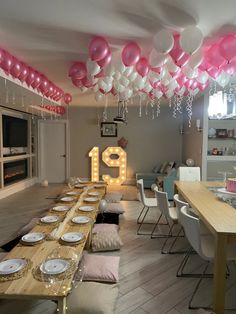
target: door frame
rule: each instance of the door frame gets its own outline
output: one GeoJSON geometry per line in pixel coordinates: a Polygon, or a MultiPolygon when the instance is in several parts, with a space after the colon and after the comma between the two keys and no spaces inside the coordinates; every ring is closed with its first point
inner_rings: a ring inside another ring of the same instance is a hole
{"type": "Polygon", "coordinates": [[[56,124],[61,123],[65,125],[65,152],[66,156],[65,161],[65,168],[66,166],[65,172],[66,176],[65,180],[68,180],[70,171],[70,160],[69,155],[70,151],[69,134],[69,121],[67,120],[44,120],[40,119],[39,121],[38,119],[38,153],[39,151],[38,158],[38,178],[40,183],[44,178],[42,178],[42,172],[43,174],[42,167],[43,167],[42,162],[42,156],[44,153],[44,151],[42,143],[42,135],[43,137],[42,129],[42,125],[51,123],[50,124],[54,123],[56,124]]]}

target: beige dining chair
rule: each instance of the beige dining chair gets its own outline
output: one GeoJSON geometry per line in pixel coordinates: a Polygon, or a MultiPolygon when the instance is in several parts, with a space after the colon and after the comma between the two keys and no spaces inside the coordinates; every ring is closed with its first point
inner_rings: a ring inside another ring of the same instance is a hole
{"type": "MultiPolygon", "coordinates": [[[[191,245],[195,251],[201,258],[207,262],[203,272],[198,282],[197,283],[189,302],[189,308],[192,309],[204,308],[203,306],[199,307],[200,306],[193,306],[192,304],[195,296],[201,283],[201,282],[205,275],[209,266],[209,263],[214,261],[215,244],[215,240],[212,234],[205,235],[201,235],[201,221],[188,206],[184,206],[180,208],[179,219],[184,229],[186,237],[191,245]]],[[[236,258],[236,246],[229,244],[227,248],[227,261],[234,261],[236,258]]]]}
{"type": "MultiPolygon", "coordinates": [[[[137,219],[137,224],[139,224],[137,231],[137,234],[140,235],[149,235],[152,233],[143,233],[140,231],[143,225],[146,224],[151,224],[149,223],[151,222],[145,222],[145,219],[148,213],[150,208],[153,208],[158,209],[158,206],[156,198],[147,198],[145,195],[143,181],[143,179],[138,179],[140,180],[137,180],[138,193],[138,197],[143,206],[143,207],[137,219]],[[142,218],[141,217],[144,212],[144,214],[142,218]]],[[[151,223],[152,224],[153,224],[153,222],[151,223]]]]}

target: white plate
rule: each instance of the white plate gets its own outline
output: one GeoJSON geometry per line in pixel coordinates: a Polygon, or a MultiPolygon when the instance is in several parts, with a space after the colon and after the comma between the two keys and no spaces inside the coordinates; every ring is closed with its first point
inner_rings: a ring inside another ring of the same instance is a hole
{"type": "Polygon", "coordinates": [[[23,268],[26,264],[27,263],[26,260],[22,259],[11,259],[9,260],[5,260],[7,261],[0,262],[0,273],[1,275],[10,274],[17,272],[23,268]]]}
{"type": "Polygon", "coordinates": [[[76,183],[75,188],[83,188],[87,185],[83,184],[77,184],[76,183]]]}
{"type": "Polygon", "coordinates": [[[78,194],[78,192],[74,191],[70,191],[66,193],[66,195],[73,196],[77,196],[78,194]]]}
{"type": "Polygon", "coordinates": [[[78,232],[68,232],[61,236],[61,239],[66,242],[70,242],[71,243],[81,241],[79,240],[83,239],[84,235],[82,233],[78,232]]]}
{"type": "Polygon", "coordinates": [[[88,195],[91,196],[99,196],[101,194],[98,192],[88,192],[88,195]]]}
{"type": "Polygon", "coordinates": [[[223,193],[226,194],[231,195],[236,197],[236,192],[230,192],[225,189],[227,188],[220,188],[216,190],[218,191],[217,192],[223,193]]]}
{"type": "Polygon", "coordinates": [[[96,197],[88,197],[83,199],[85,200],[83,201],[88,202],[94,203],[100,200],[96,197]]]}
{"type": "Polygon", "coordinates": [[[86,216],[75,216],[77,217],[73,217],[72,222],[76,223],[77,224],[85,224],[89,222],[91,220],[86,216]]]}
{"type": "Polygon", "coordinates": [[[44,240],[45,234],[43,233],[34,232],[26,234],[21,238],[22,241],[30,243],[41,241],[43,238],[44,240]]]}
{"type": "Polygon", "coordinates": [[[80,205],[79,210],[86,212],[89,212],[95,210],[95,207],[91,206],[81,206],[80,205]]]}
{"type": "Polygon", "coordinates": [[[58,216],[54,216],[53,215],[49,216],[46,216],[41,218],[40,221],[44,223],[53,223],[58,221],[59,217],[58,216]]]}
{"type": "Polygon", "coordinates": [[[64,197],[60,199],[61,201],[66,202],[71,202],[75,200],[74,197],[64,197]]]}
{"type": "Polygon", "coordinates": [[[40,265],[40,269],[42,273],[46,274],[51,275],[59,274],[64,272],[69,268],[70,264],[68,260],[60,259],[52,259],[47,261],[46,261],[40,265]]]}
{"type": "Polygon", "coordinates": [[[65,206],[56,206],[52,208],[52,210],[60,212],[67,211],[70,209],[68,206],[64,205],[65,206]]]}

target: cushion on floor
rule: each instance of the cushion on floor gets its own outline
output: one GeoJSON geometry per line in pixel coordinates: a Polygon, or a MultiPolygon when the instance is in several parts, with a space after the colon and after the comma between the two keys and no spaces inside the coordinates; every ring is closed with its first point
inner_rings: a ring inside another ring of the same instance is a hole
{"type": "Polygon", "coordinates": [[[96,222],[97,224],[102,223],[112,224],[116,224],[119,225],[119,214],[115,213],[100,213],[97,215],[96,222]]]}
{"type": "Polygon", "coordinates": [[[118,256],[108,256],[92,254],[84,254],[81,262],[84,268],[84,272],[83,279],[85,281],[95,281],[104,282],[117,283],[119,280],[119,267],[120,257],[118,256]]]}
{"type": "Polygon", "coordinates": [[[77,288],[73,290],[71,294],[67,298],[67,307],[68,305],[67,314],[77,314],[79,313],[84,314],[110,314],[114,313],[116,301],[118,296],[118,284],[108,284],[93,282],[82,282],[77,288]]]}
{"type": "Polygon", "coordinates": [[[111,228],[104,228],[104,231],[100,231],[92,234],[92,250],[93,252],[102,251],[108,251],[119,250],[123,244],[120,238],[119,234],[117,230],[111,230],[111,228]]]}
{"type": "Polygon", "coordinates": [[[106,192],[105,199],[108,203],[119,203],[121,201],[122,197],[122,193],[118,192],[108,192],[107,194],[106,192]]]}
{"type": "Polygon", "coordinates": [[[122,214],[124,213],[124,209],[121,203],[107,203],[107,204],[103,212],[104,213],[109,213],[122,214]]]}
{"type": "Polygon", "coordinates": [[[94,233],[103,232],[118,232],[119,228],[119,226],[115,224],[94,224],[92,231],[93,235],[94,233]]]}

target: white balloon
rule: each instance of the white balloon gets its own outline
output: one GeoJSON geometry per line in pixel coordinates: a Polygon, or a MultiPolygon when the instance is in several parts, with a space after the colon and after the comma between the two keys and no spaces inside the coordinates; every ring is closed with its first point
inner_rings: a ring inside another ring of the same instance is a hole
{"type": "Polygon", "coordinates": [[[172,77],[169,72],[166,71],[165,75],[162,77],[161,82],[164,86],[167,86],[170,82],[172,79],[172,77]]]}
{"type": "Polygon", "coordinates": [[[104,94],[103,94],[98,90],[95,94],[95,100],[98,101],[102,100],[104,98],[104,94]]]}
{"type": "Polygon", "coordinates": [[[124,70],[124,75],[129,76],[132,74],[134,69],[133,66],[129,66],[131,67],[126,67],[125,72],[124,70]]]}
{"type": "Polygon", "coordinates": [[[126,67],[120,59],[119,59],[116,66],[117,71],[118,71],[122,74],[125,72],[126,68],[126,67]]]}
{"type": "Polygon", "coordinates": [[[106,76],[113,76],[115,73],[115,69],[113,65],[113,64],[110,63],[105,69],[104,71],[106,76]]]}
{"type": "Polygon", "coordinates": [[[161,75],[158,73],[151,71],[150,71],[148,75],[149,80],[154,83],[155,82],[161,79],[161,75]]]}
{"type": "Polygon", "coordinates": [[[174,90],[179,87],[179,85],[175,79],[174,79],[169,83],[168,88],[170,90],[174,90]]]}
{"type": "Polygon", "coordinates": [[[93,88],[93,91],[96,92],[99,90],[98,84],[97,86],[96,84],[93,88]]]}
{"type": "Polygon", "coordinates": [[[168,99],[172,97],[174,95],[174,91],[170,90],[169,90],[165,93],[168,99]]]}
{"type": "Polygon", "coordinates": [[[194,26],[189,26],[184,29],[184,30],[180,35],[180,45],[182,49],[186,52],[190,54],[192,54],[198,50],[201,46],[203,41],[203,35],[201,31],[198,27],[194,26]]]}
{"type": "Polygon", "coordinates": [[[134,82],[135,86],[139,89],[143,89],[146,81],[146,78],[142,78],[140,75],[137,75],[137,77],[134,82]]]}
{"type": "Polygon", "coordinates": [[[97,63],[97,62],[90,60],[92,59],[88,59],[87,58],[86,65],[88,76],[94,76],[100,72],[101,68],[97,63]]]}
{"type": "Polygon", "coordinates": [[[160,31],[154,36],[153,41],[154,46],[157,52],[162,53],[166,53],[170,52],[174,45],[174,39],[172,33],[168,30],[164,29],[160,31]]]}
{"type": "Polygon", "coordinates": [[[110,92],[110,91],[112,88],[112,83],[108,83],[108,85],[107,83],[104,89],[103,89],[106,93],[110,92]]]}
{"type": "Polygon", "coordinates": [[[187,78],[192,79],[197,77],[198,75],[198,69],[192,69],[188,64],[186,65],[182,68],[182,72],[184,73],[187,78]]]}
{"type": "Polygon", "coordinates": [[[229,84],[231,77],[229,74],[223,71],[222,71],[220,75],[216,78],[216,82],[223,88],[227,85],[229,84]]]}
{"type": "Polygon", "coordinates": [[[107,85],[103,80],[99,80],[98,84],[99,88],[100,88],[105,91],[107,85]]]}
{"type": "Polygon", "coordinates": [[[130,82],[128,78],[123,75],[122,75],[120,79],[120,83],[126,87],[130,84],[130,82]]]}
{"type": "Polygon", "coordinates": [[[129,88],[125,90],[124,93],[126,99],[129,99],[133,94],[133,90],[129,88]]]}
{"type": "Polygon", "coordinates": [[[174,73],[178,71],[179,69],[179,67],[174,63],[173,59],[169,56],[165,65],[166,69],[170,72],[174,72],[174,73]]]}
{"type": "Polygon", "coordinates": [[[190,94],[194,96],[196,96],[198,94],[199,90],[198,88],[195,88],[193,91],[190,87],[189,92],[190,94]]]}
{"type": "Polygon", "coordinates": [[[133,82],[137,77],[138,73],[136,72],[135,72],[131,73],[131,75],[129,77],[130,82],[133,82]]]}
{"type": "Polygon", "coordinates": [[[205,71],[201,72],[199,71],[198,77],[196,79],[199,83],[204,84],[208,81],[209,77],[209,74],[205,71]]]}
{"type": "Polygon", "coordinates": [[[178,91],[176,93],[177,95],[182,96],[183,96],[184,92],[185,94],[186,87],[185,86],[181,86],[183,87],[178,91]]]}
{"type": "Polygon", "coordinates": [[[104,78],[103,77],[103,81],[107,84],[112,84],[113,80],[113,77],[112,76],[108,76],[104,78]]]}
{"type": "Polygon", "coordinates": [[[154,96],[158,99],[160,99],[163,95],[162,91],[158,90],[154,90],[154,96]]]}
{"type": "Polygon", "coordinates": [[[80,87],[80,91],[83,93],[85,93],[88,89],[89,88],[82,86],[84,87],[80,87]]]}
{"type": "Polygon", "coordinates": [[[120,72],[118,71],[116,71],[114,75],[114,78],[117,80],[119,80],[121,77],[122,76],[120,72]]]}
{"type": "Polygon", "coordinates": [[[164,65],[167,61],[168,59],[168,55],[166,54],[161,53],[157,53],[155,49],[152,49],[152,50],[149,57],[149,62],[152,68],[153,67],[160,67],[164,65]]]}
{"type": "Polygon", "coordinates": [[[202,51],[200,48],[199,50],[194,53],[194,54],[190,56],[190,58],[188,62],[188,65],[193,69],[197,68],[202,62],[203,60],[203,56],[202,51]]]}
{"type": "Polygon", "coordinates": [[[151,83],[146,82],[144,88],[143,88],[145,92],[149,93],[153,88],[152,87],[150,84],[151,83]]]}
{"type": "Polygon", "coordinates": [[[101,199],[103,200],[100,200],[99,207],[100,212],[104,212],[105,208],[106,210],[107,205],[107,201],[105,199],[101,199]]]}

